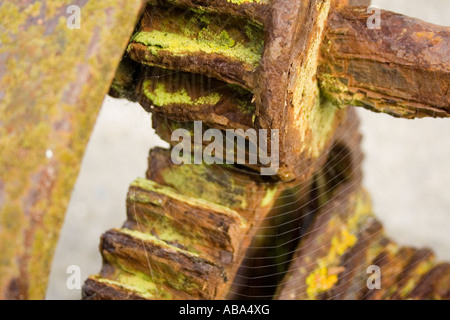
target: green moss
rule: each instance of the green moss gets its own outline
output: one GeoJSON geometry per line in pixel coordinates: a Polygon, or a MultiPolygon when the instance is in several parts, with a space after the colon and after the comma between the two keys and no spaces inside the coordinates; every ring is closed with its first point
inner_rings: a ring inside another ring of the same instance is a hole
{"type": "Polygon", "coordinates": [[[337,78],[329,74],[322,74],[318,77],[319,79],[319,84],[322,97],[330,102],[337,107],[342,107],[348,105],[358,105],[358,100],[357,96],[351,95],[348,91],[348,87],[342,82],[337,78]]]}
{"type": "Polygon", "coordinates": [[[238,18],[227,19],[220,15],[196,10],[182,11],[176,11],[170,12],[163,12],[158,20],[158,24],[154,23],[154,29],[141,30],[133,36],[132,42],[144,44],[152,55],[158,57],[161,51],[177,56],[181,56],[198,53],[215,54],[222,55],[249,65],[254,68],[259,64],[264,48],[264,31],[260,26],[244,19],[238,18]]]}
{"type": "Polygon", "coordinates": [[[325,90],[331,92],[340,93],[347,92],[347,86],[338,79],[330,74],[321,74],[320,77],[320,86],[325,90]]]}
{"type": "Polygon", "coordinates": [[[236,43],[233,47],[229,46],[231,40],[225,41],[223,36],[215,38],[211,41],[206,41],[199,38],[193,39],[187,36],[155,30],[148,32],[138,32],[133,38],[133,42],[144,44],[153,55],[157,56],[160,51],[167,51],[176,56],[181,56],[198,52],[210,54],[218,54],[247,63],[254,66],[258,65],[261,58],[262,53],[256,52],[251,48],[247,47],[240,43],[236,43]]]}
{"type": "MultiPolygon", "coordinates": [[[[207,13],[207,11],[205,7],[203,7],[197,6],[199,7],[194,7],[190,8],[191,11],[196,13],[202,16],[209,17],[204,13],[207,13]]],[[[206,20],[207,23],[210,23],[210,19],[206,18],[202,18],[206,20]]],[[[169,0],[167,1],[172,2],[176,3],[177,0],[169,0]]]]}
{"type": "Polygon", "coordinates": [[[148,275],[139,271],[131,270],[125,266],[118,264],[116,260],[115,264],[116,266],[110,280],[112,284],[124,287],[126,289],[132,290],[136,292],[145,298],[160,299],[171,299],[171,294],[164,290],[161,286],[157,286],[154,282],[152,278],[148,275]]]}
{"type": "Polygon", "coordinates": [[[116,274],[118,282],[125,286],[133,288],[138,292],[142,293],[144,295],[149,295],[152,297],[159,299],[165,299],[169,300],[172,298],[171,294],[165,291],[159,285],[159,287],[149,279],[145,279],[149,277],[142,273],[129,273],[124,271],[120,271],[117,275],[116,274]]]}
{"type": "Polygon", "coordinates": [[[162,175],[166,183],[172,186],[181,193],[190,197],[199,198],[230,208],[237,209],[245,209],[248,204],[245,195],[245,190],[241,187],[236,186],[233,178],[231,174],[226,174],[219,177],[212,176],[213,172],[207,164],[201,165],[186,165],[178,166],[162,172],[162,175]]]}
{"type": "Polygon", "coordinates": [[[202,105],[215,105],[219,102],[221,98],[220,94],[216,93],[212,93],[206,96],[200,97],[193,100],[189,95],[185,89],[175,92],[169,92],[165,90],[164,84],[158,83],[153,91],[148,88],[152,86],[153,83],[151,79],[146,79],[143,84],[143,92],[146,97],[151,100],[154,105],[161,107],[168,105],[175,104],[182,104],[195,106],[202,105]]]}
{"type": "Polygon", "coordinates": [[[237,92],[238,94],[244,96],[242,95],[247,95],[251,93],[251,92],[244,88],[238,85],[230,83],[227,83],[227,86],[232,89],[232,90],[237,92]]]}
{"type": "Polygon", "coordinates": [[[256,108],[254,104],[253,104],[247,100],[241,99],[237,99],[235,100],[237,103],[238,109],[244,114],[252,114],[254,113],[256,108]]]}
{"type": "Polygon", "coordinates": [[[234,84],[227,84],[228,87],[235,92],[235,99],[234,99],[237,104],[239,110],[244,114],[252,114],[255,112],[256,108],[255,104],[251,102],[252,93],[244,88],[238,85],[234,84]]]}
{"type": "Polygon", "coordinates": [[[132,260],[124,258],[118,258],[108,253],[104,253],[104,257],[108,263],[115,267],[114,273],[110,277],[113,279],[105,279],[107,283],[120,286],[126,289],[131,290],[148,299],[170,299],[171,295],[164,290],[166,286],[169,286],[182,291],[188,292],[194,290],[198,290],[198,285],[189,278],[183,273],[174,271],[172,267],[167,264],[161,262],[154,266],[149,270],[149,274],[136,270],[132,260]]]}
{"type": "Polygon", "coordinates": [[[143,279],[135,274],[131,274],[124,271],[117,271],[116,279],[110,279],[104,278],[99,275],[95,275],[90,277],[92,279],[98,282],[106,284],[111,286],[118,287],[131,292],[145,299],[152,300],[160,299],[169,300],[172,298],[170,294],[158,287],[153,283],[143,279]]]}
{"type": "Polygon", "coordinates": [[[317,88],[317,94],[314,106],[309,115],[309,127],[311,131],[312,135],[312,140],[311,151],[314,156],[319,156],[321,151],[329,140],[334,128],[336,114],[339,109],[332,103],[326,99],[322,99],[319,93],[319,91],[317,88]]]}
{"type": "MultiPolygon", "coordinates": [[[[163,262],[159,262],[157,268],[153,268],[151,276],[153,281],[156,283],[161,283],[166,284],[176,289],[186,292],[192,292],[202,290],[199,286],[198,282],[190,276],[187,275],[182,272],[176,271],[169,265],[163,262]]],[[[128,229],[120,229],[120,232],[131,236],[145,242],[151,242],[167,251],[173,251],[190,257],[191,261],[196,261],[196,263],[200,263],[218,267],[218,266],[201,254],[200,254],[172,246],[150,234],[128,229]]],[[[120,264],[123,269],[130,270],[125,265],[120,264]]],[[[109,258],[114,260],[114,256],[109,258]]],[[[113,263],[119,263],[121,262],[115,261],[113,263]]],[[[135,273],[134,269],[133,271],[128,271],[135,273]]]]}
{"type": "Polygon", "coordinates": [[[270,3],[271,0],[227,0],[227,2],[240,5],[242,4],[251,3],[270,3]]]}
{"type": "Polygon", "coordinates": [[[251,45],[254,46],[254,50],[256,50],[256,52],[262,52],[264,49],[264,43],[263,30],[259,27],[261,26],[248,22],[245,26],[245,33],[251,45]]]}
{"type": "Polygon", "coordinates": [[[277,188],[275,185],[275,187],[267,189],[266,193],[262,201],[261,202],[261,206],[263,207],[267,206],[272,203],[277,192],[277,188]]]}
{"type": "MultiPolygon", "coordinates": [[[[172,217],[168,214],[162,214],[160,210],[154,210],[150,207],[146,207],[144,214],[136,218],[139,224],[139,229],[141,232],[150,233],[158,239],[170,244],[179,244],[188,251],[199,254],[198,245],[198,238],[191,233],[188,228],[179,229],[177,224],[174,222],[172,217]]],[[[128,201],[142,203],[150,203],[158,205],[156,206],[161,206],[162,202],[160,198],[145,195],[141,192],[129,195],[128,201]]]]}
{"type": "Polygon", "coordinates": [[[186,203],[193,206],[202,207],[216,212],[220,212],[230,216],[239,221],[241,226],[245,226],[246,222],[244,218],[240,216],[237,212],[231,209],[224,206],[220,205],[201,199],[189,197],[176,192],[175,190],[169,187],[160,185],[153,181],[145,179],[138,178],[130,185],[148,191],[160,193],[172,198],[186,203]]]}
{"type": "Polygon", "coordinates": [[[195,254],[201,254],[201,252],[197,249],[199,244],[196,237],[191,234],[186,235],[182,233],[183,231],[182,229],[180,233],[167,216],[165,216],[156,221],[154,219],[149,227],[156,232],[157,237],[161,240],[169,244],[173,244],[175,243],[181,245],[185,250],[195,254]]]}
{"type": "Polygon", "coordinates": [[[200,41],[209,43],[210,42],[214,42],[216,43],[218,47],[227,48],[231,48],[236,45],[236,41],[232,38],[231,38],[227,32],[228,31],[223,30],[218,34],[217,34],[213,32],[208,28],[203,28],[198,34],[198,40],[200,41]]]}
{"type": "Polygon", "coordinates": [[[162,200],[154,197],[150,197],[149,195],[141,193],[137,193],[139,194],[131,194],[129,197],[130,200],[134,202],[143,203],[150,203],[157,206],[161,206],[162,204],[162,200]]]}
{"type": "Polygon", "coordinates": [[[157,237],[150,234],[134,230],[123,228],[124,229],[120,229],[120,232],[133,237],[140,240],[153,243],[158,246],[165,248],[167,250],[174,250],[182,253],[188,255],[200,258],[200,254],[179,248],[171,245],[162,240],[157,238],[157,237]]]}

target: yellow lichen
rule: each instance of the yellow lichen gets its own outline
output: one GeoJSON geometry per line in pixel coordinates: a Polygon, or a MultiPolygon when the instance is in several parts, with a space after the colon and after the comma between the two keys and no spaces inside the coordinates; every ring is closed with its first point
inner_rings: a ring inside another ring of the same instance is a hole
{"type": "Polygon", "coordinates": [[[268,206],[269,204],[273,203],[274,199],[275,196],[277,191],[277,187],[272,187],[274,188],[268,188],[262,201],[261,204],[262,207],[268,206]]]}
{"type": "Polygon", "coordinates": [[[348,230],[346,229],[342,229],[340,234],[339,236],[335,236],[332,238],[331,245],[331,249],[333,253],[335,253],[336,256],[340,256],[344,254],[348,248],[352,247],[356,242],[357,238],[354,234],[350,234],[348,230]]]}
{"type": "Polygon", "coordinates": [[[331,247],[328,255],[318,261],[318,267],[311,273],[310,273],[306,279],[307,289],[306,288],[307,294],[310,299],[315,299],[317,295],[330,289],[337,283],[338,279],[337,274],[329,273],[330,268],[335,266],[337,262],[337,258],[342,255],[357,242],[357,238],[354,234],[350,234],[348,230],[344,228],[341,230],[339,235],[333,237],[331,241],[331,247]]]}
{"type": "Polygon", "coordinates": [[[329,232],[335,233],[330,242],[330,247],[327,254],[317,260],[317,267],[306,277],[307,291],[308,298],[315,299],[317,295],[331,289],[338,280],[338,273],[343,270],[339,265],[342,256],[351,248],[356,244],[358,239],[356,235],[359,231],[360,225],[364,221],[371,216],[370,203],[364,190],[362,190],[351,196],[350,203],[354,203],[353,212],[344,220],[339,216],[335,216],[329,220],[328,224],[329,232]],[[340,229],[336,230],[337,226],[340,229]]]}
{"type": "Polygon", "coordinates": [[[338,276],[335,274],[328,274],[328,270],[326,267],[322,266],[312,272],[306,279],[307,288],[306,290],[308,298],[314,300],[317,296],[317,295],[330,289],[336,284],[338,280],[338,276]]]}
{"type": "Polygon", "coordinates": [[[226,1],[231,3],[240,5],[246,3],[268,3],[272,0],[226,0],[226,1]]]}

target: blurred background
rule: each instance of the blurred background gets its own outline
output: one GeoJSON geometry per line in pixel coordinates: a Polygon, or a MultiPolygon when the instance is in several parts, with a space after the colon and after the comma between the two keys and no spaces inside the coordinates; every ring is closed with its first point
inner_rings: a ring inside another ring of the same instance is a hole
{"type": "MultiPolygon", "coordinates": [[[[426,246],[435,250],[439,259],[450,261],[450,196],[446,188],[450,186],[450,119],[432,119],[410,120],[395,119],[383,114],[377,114],[364,110],[358,110],[362,123],[361,130],[364,136],[363,147],[365,153],[364,172],[364,184],[371,194],[375,213],[384,224],[388,235],[403,245],[426,246]]],[[[117,100],[107,96],[105,100],[85,154],[81,170],[74,189],[54,259],[46,299],[81,299],[81,290],[69,290],[66,285],[68,265],[80,266],[82,282],[91,274],[99,272],[101,265],[101,258],[98,249],[100,235],[108,229],[121,226],[126,219],[125,200],[129,184],[137,177],[144,177],[147,164],[148,151],[155,146],[167,146],[151,129],[151,116],[138,105],[122,100],[117,100]]],[[[437,24],[450,26],[450,0],[372,0],[373,4],[385,9],[415,17],[437,24]]]]}

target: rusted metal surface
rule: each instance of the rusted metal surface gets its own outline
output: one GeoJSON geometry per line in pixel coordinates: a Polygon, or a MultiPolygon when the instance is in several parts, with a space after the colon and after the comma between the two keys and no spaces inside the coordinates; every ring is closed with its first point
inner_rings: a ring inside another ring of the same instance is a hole
{"type": "Polygon", "coordinates": [[[0,298],[13,299],[37,299],[44,298],[49,270],[55,246],[74,182],[77,176],[84,150],[104,96],[108,89],[134,26],[142,4],[142,0],[81,0],[47,1],[25,0],[21,1],[0,1],[0,152],[0,298]],[[67,24],[72,25],[75,11],[67,10],[70,5],[79,6],[81,17],[79,29],[70,29],[67,24]]]}
{"type": "Polygon", "coordinates": [[[380,29],[370,29],[366,24],[372,14],[364,7],[344,7],[330,13],[329,23],[321,52],[321,63],[319,69],[319,78],[322,90],[325,96],[337,104],[351,104],[361,106],[377,112],[384,112],[397,117],[411,118],[420,117],[450,117],[450,27],[437,26],[423,21],[386,11],[380,11],[380,29]]]}
{"type": "MultiPolygon", "coordinates": [[[[128,56],[139,64],[212,77],[221,80],[222,84],[206,82],[210,87],[207,93],[222,94],[217,88],[230,84],[237,85],[251,93],[247,99],[240,99],[249,111],[246,116],[237,111],[241,105],[222,99],[196,105],[203,110],[213,109],[217,112],[225,103],[234,123],[224,116],[208,117],[213,126],[238,127],[244,129],[251,125],[254,129],[279,130],[279,166],[276,171],[277,177],[283,180],[307,179],[320,168],[332,143],[334,130],[340,125],[345,117],[345,110],[328,104],[326,100],[321,100],[316,78],[317,60],[332,0],[291,1],[279,0],[256,2],[249,7],[258,7],[268,15],[256,25],[252,14],[244,10],[244,16],[235,14],[241,5],[235,2],[226,4],[227,0],[211,1],[207,10],[187,10],[188,1],[161,1],[154,5],[148,5],[127,51],[128,56]],[[180,43],[190,43],[185,45],[180,47],[180,43]]],[[[170,92],[181,88],[189,93],[190,100],[198,99],[203,87],[183,80],[174,88],[175,79],[170,83],[146,79],[147,74],[153,76],[160,72],[153,69],[147,72],[135,74],[137,97],[140,102],[157,106],[151,111],[162,113],[172,119],[187,121],[193,117],[203,120],[196,109],[186,103],[163,103],[154,90],[166,86],[165,91],[170,92]],[[190,117],[179,112],[181,106],[190,117]],[[142,101],[142,93],[149,96],[142,101]]],[[[267,144],[270,152],[273,141],[278,139],[271,135],[267,144]]]]}

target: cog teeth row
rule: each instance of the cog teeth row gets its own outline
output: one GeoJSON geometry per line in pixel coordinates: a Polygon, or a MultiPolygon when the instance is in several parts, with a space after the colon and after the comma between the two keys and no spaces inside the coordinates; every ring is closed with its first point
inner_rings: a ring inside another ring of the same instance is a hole
{"type": "Polygon", "coordinates": [[[259,223],[270,209],[275,197],[268,197],[277,193],[278,186],[267,182],[259,175],[250,173],[232,166],[218,165],[175,165],[171,160],[171,154],[170,150],[161,148],[155,148],[150,151],[148,169],[146,175],[147,179],[154,181],[159,184],[171,187],[179,193],[189,197],[202,199],[228,208],[237,212],[247,221],[251,223],[259,223]]]}
{"type": "Polygon", "coordinates": [[[89,292],[100,289],[109,291],[118,298],[128,292],[132,298],[155,299],[182,299],[186,297],[195,297],[201,299],[211,299],[215,297],[216,289],[227,282],[226,273],[223,268],[205,257],[169,244],[151,235],[137,231],[126,229],[108,231],[102,236],[101,251],[104,261],[103,269],[100,275],[91,277],[83,290],[86,300],[90,298],[89,292]]]}
{"type": "Polygon", "coordinates": [[[108,231],[103,237],[101,246],[103,258],[110,263],[120,265],[123,269],[128,270],[134,274],[146,274],[151,281],[157,284],[162,284],[175,290],[203,299],[212,299],[215,295],[216,288],[227,281],[226,275],[223,268],[204,256],[176,247],[148,234],[137,231],[125,229],[108,231]]]}
{"type": "Polygon", "coordinates": [[[103,267],[100,275],[92,276],[86,281],[83,291],[83,299],[119,299],[125,297],[132,299],[211,299],[223,297],[232,283],[233,279],[254,234],[272,207],[278,191],[259,178],[253,178],[247,174],[236,169],[218,165],[176,166],[170,160],[170,150],[158,148],[152,150],[147,177],[156,180],[138,179],[131,184],[127,198],[127,220],[121,230],[109,230],[102,237],[100,248],[103,258],[103,267]]]}

